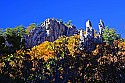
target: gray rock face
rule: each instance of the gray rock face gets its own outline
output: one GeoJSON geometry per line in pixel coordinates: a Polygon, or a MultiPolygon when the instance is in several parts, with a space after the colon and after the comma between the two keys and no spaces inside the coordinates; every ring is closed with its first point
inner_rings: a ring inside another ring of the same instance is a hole
{"type": "Polygon", "coordinates": [[[91,52],[93,49],[94,51],[94,49],[97,43],[98,44],[103,42],[102,37],[102,35],[104,27],[104,22],[103,24],[102,20],[100,20],[99,27],[99,31],[98,36],[94,37],[94,29],[92,28],[92,24],[90,20],[89,19],[86,23],[86,34],[84,35],[82,30],[80,30],[80,42],[79,46],[81,50],[87,50],[91,52]]]}
{"type": "Polygon", "coordinates": [[[77,30],[75,26],[68,26],[70,27],[65,26],[62,22],[58,22],[57,20],[53,19],[46,19],[44,23],[40,26],[39,26],[31,31],[28,35],[25,36],[25,44],[27,48],[30,48],[41,43],[45,41],[49,41],[52,42],[58,38],[59,37],[64,35],[67,36],[71,36],[75,34],[77,34],[77,30]]]}

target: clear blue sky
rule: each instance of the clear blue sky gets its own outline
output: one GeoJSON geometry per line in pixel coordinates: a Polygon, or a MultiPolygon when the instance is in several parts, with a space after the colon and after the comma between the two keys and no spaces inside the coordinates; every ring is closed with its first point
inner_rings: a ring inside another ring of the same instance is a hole
{"type": "Polygon", "coordinates": [[[47,18],[54,18],[61,19],[64,21],[72,20],[72,22],[77,28],[81,28],[81,27],[85,29],[85,23],[88,19],[92,21],[93,26],[97,31],[98,29],[99,18],[100,19],[102,19],[104,21],[105,25],[108,25],[110,29],[111,28],[115,28],[118,34],[119,33],[123,35],[121,36],[125,38],[125,0],[61,0],[63,1],[59,0],[0,0],[0,28],[14,27],[20,25],[28,26],[31,23],[35,23],[37,24],[44,21],[47,18]]]}

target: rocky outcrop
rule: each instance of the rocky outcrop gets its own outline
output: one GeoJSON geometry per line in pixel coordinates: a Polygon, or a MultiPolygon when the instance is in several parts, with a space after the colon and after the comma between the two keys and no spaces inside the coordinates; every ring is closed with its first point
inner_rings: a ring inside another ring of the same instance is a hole
{"type": "Polygon", "coordinates": [[[86,32],[85,33],[87,34],[83,34],[83,30],[81,28],[80,33],[80,42],[79,46],[81,50],[87,50],[91,52],[91,51],[95,49],[96,44],[103,43],[102,36],[103,31],[104,27],[104,22],[103,24],[102,20],[100,20],[99,27],[99,31],[98,36],[94,37],[94,33],[95,35],[94,30],[92,27],[92,24],[89,19],[86,23],[86,32]]]}
{"type": "Polygon", "coordinates": [[[49,41],[52,42],[58,38],[59,37],[64,35],[67,36],[71,36],[78,33],[76,27],[74,25],[66,26],[62,23],[64,22],[60,22],[54,19],[46,19],[43,23],[43,24],[38,26],[34,29],[27,35],[25,37],[25,44],[27,48],[30,48],[41,43],[45,41],[49,41]]]}

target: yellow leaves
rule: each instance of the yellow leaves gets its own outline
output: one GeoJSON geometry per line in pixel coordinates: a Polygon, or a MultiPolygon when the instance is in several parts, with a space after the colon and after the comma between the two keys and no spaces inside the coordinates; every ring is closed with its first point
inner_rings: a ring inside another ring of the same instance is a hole
{"type": "Polygon", "coordinates": [[[42,43],[39,45],[33,47],[33,48],[25,50],[21,50],[23,49],[16,51],[17,52],[13,55],[17,58],[22,58],[22,59],[28,56],[29,54],[30,58],[27,58],[33,60],[33,59],[37,58],[35,59],[40,59],[42,58],[46,61],[51,58],[55,58],[56,56],[55,52],[62,53],[65,51],[69,52],[66,50],[68,49],[70,53],[67,53],[67,55],[75,55],[73,54],[77,51],[76,47],[77,49],[79,45],[79,40],[80,36],[79,35],[75,35],[70,37],[63,36],[53,42],[50,42],[46,41],[42,43]]]}
{"type": "Polygon", "coordinates": [[[67,47],[68,42],[67,42],[69,38],[65,36],[63,36],[53,42],[54,46],[54,50],[56,50],[56,52],[60,53],[58,52],[64,52],[67,47]]]}
{"type": "Polygon", "coordinates": [[[97,45],[95,50],[91,53],[93,53],[93,55],[97,55],[99,52],[99,45],[97,45]]]}
{"type": "Polygon", "coordinates": [[[9,73],[9,76],[13,78],[15,76],[13,74],[9,73]]]}
{"type": "Polygon", "coordinates": [[[51,56],[51,58],[55,58],[54,57],[53,45],[52,42],[44,41],[46,42],[44,42],[41,44],[37,46],[34,46],[29,53],[32,59],[37,58],[37,59],[41,59],[42,57],[46,62],[51,56]]]}
{"type": "Polygon", "coordinates": [[[24,55],[26,53],[22,50],[18,50],[17,52],[16,50],[16,55],[24,55]]]}
{"type": "Polygon", "coordinates": [[[13,61],[12,61],[8,64],[12,67],[16,67],[16,63],[13,61]]]}
{"type": "Polygon", "coordinates": [[[94,50],[93,53],[93,55],[97,55],[98,54],[98,50],[94,50]]]}
{"type": "Polygon", "coordinates": [[[5,63],[3,62],[1,63],[0,64],[0,73],[2,73],[2,67],[6,66],[5,65],[5,63]]]}
{"type": "Polygon", "coordinates": [[[119,41],[118,46],[121,50],[125,51],[125,42],[120,42],[119,41]]]}
{"type": "Polygon", "coordinates": [[[73,35],[75,36],[71,36],[68,41],[68,48],[70,52],[71,55],[74,55],[74,52],[77,50],[74,48],[78,48],[79,44],[79,37],[81,36],[77,35],[73,35]]]}

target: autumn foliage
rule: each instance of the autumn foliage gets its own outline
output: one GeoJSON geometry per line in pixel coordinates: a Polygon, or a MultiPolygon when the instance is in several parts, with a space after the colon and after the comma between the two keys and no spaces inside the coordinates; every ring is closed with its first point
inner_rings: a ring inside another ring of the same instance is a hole
{"type": "Polygon", "coordinates": [[[86,83],[124,83],[125,81],[124,77],[125,75],[125,43],[124,41],[116,40],[111,44],[98,44],[95,49],[91,52],[87,52],[86,50],[80,50],[79,47],[79,35],[75,35],[70,37],[63,36],[53,42],[50,42],[46,41],[30,49],[21,49],[17,51],[16,52],[16,53],[5,56],[1,56],[0,59],[0,78],[1,82],[17,82],[38,83],[54,83],[52,82],[60,83],[64,83],[71,82],[75,83],[79,82],[86,83]]]}
{"type": "Polygon", "coordinates": [[[29,54],[33,60],[35,58],[39,59],[43,58],[45,61],[49,59],[50,58],[54,58],[54,56],[53,43],[51,42],[46,41],[41,44],[37,46],[35,46],[30,50],[29,54]]]}

